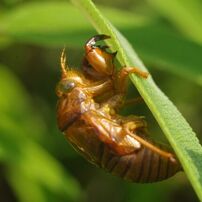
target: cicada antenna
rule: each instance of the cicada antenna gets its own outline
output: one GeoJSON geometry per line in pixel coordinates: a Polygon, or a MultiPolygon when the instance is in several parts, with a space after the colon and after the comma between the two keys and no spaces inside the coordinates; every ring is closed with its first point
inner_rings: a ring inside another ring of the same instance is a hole
{"type": "Polygon", "coordinates": [[[63,78],[67,76],[67,71],[69,68],[66,63],[66,59],[65,48],[65,46],[62,51],[60,59],[61,65],[62,78],[63,78]]]}

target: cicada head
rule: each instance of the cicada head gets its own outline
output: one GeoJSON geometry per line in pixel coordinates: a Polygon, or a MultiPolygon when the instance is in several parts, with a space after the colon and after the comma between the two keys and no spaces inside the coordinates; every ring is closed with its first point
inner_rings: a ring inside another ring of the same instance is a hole
{"type": "Polygon", "coordinates": [[[82,74],[78,71],[70,69],[66,64],[66,57],[63,50],[61,57],[61,79],[58,84],[56,88],[56,93],[58,96],[59,97],[69,94],[75,87],[83,87],[89,84],[88,83],[88,82],[82,74]]]}

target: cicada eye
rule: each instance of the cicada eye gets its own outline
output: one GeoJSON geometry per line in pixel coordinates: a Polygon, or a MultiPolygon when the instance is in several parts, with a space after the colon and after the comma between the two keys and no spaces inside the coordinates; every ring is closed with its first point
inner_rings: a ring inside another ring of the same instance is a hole
{"type": "Polygon", "coordinates": [[[64,80],[60,82],[58,87],[61,92],[66,93],[70,92],[75,86],[75,83],[72,81],[64,80]]]}

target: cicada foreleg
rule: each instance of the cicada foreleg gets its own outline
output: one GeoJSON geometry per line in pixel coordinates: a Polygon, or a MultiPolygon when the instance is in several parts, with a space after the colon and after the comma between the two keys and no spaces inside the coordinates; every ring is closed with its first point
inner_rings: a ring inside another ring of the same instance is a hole
{"type": "Polygon", "coordinates": [[[96,82],[90,83],[92,84],[86,87],[83,87],[83,90],[87,92],[87,93],[93,97],[95,97],[112,90],[112,85],[113,85],[111,80],[109,79],[103,79],[103,80],[96,82]]]}
{"type": "Polygon", "coordinates": [[[84,57],[82,63],[82,67],[81,65],[83,72],[87,78],[89,78],[93,80],[99,80],[104,78],[106,76],[104,76],[98,72],[91,66],[86,58],[87,57],[84,57]]]}
{"type": "Polygon", "coordinates": [[[94,36],[90,39],[89,39],[85,45],[85,54],[82,65],[84,73],[88,76],[93,77],[96,79],[104,78],[112,76],[115,67],[114,66],[113,61],[116,54],[116,52],[112,53],[107,52],[106,49],[110,47],[106,46],[96,45],[96,42],[99,41],[103,40],[108,39],[111,37],[103,34],[102,35],[98,35],[94,36]]]}

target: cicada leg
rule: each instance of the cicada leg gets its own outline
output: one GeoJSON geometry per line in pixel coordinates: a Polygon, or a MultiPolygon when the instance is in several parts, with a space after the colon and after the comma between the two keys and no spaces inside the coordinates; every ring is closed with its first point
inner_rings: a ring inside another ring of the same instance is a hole
{"type": "Polygon", "coordinates": [[[116,113],[114,112],[116,111],[123,106],[124,102],[124,96],[122,94],[118,94],[113,96],[101,105],[102,109],[106,111],[109,111],[111,115],[116,113]]]}
{"type": "Polygon", "coordinates": [[[99,79],[100,77],[104,78],[105,77],[111,77],[114,71],[114,66],[113,61],[116,54],[116,52],[112,53],[107,52],[106,49],[109,47],[107,46],[96,45],[96,42],[99,41],[103,40],[108,39],[111,37],[103,34],[100,35],[93,36],[91,39],[89,39],[85,45],[85,54],[82,66],[83,66],[84,73],[89,76],[92,77],[92,75],[95,76],[94,79],[99,79]]]}
{"type": "Polygon", "coordinates": [[[104,76],[98,72],[91,66],[86,58],[87,57],[84,57],[82,63],[82,67],[81,65],[83,72],[87,78],[89,78],[93,80],[98,80],[102,79],[106,77],[104,74],[104,76]]]}
{"type": "Polygon", "coordinates": [[[129,74],[134,73],[141,77],[146,79],[148,77],[149,73],[147,72],[145,72],[136,67],[123,67],[118,73],[115,78],[116,82],[116,87],[118,92],[124,94],[126,93],[127,85],[127,78],[129,74]]]}
{"type": "Polygon", "coordinates": [[[132,105],[138,104],[144,101],[143,100],[141,97],[138,97],[133,99],[125,100],[125,95],[123,94],[118,94],[113,96],[103,103],[102,102],[102,107],[105,108],[110,108],[113,113],[113,109],[114,110],[117,112],[120,108],[130,105],[134,104],[132,105]]]}
{"type": "Polygon", "coordinates": [[[90,96],[95,97],[103,94],[104,93],[108,92],[112,90],[112,85],[113,87],[112,81],[109,79],[105,79],[100,81],[94,82],[92,82],[89,86],[85,87],[82,88],[84,89],[82,90],[87,91],[88,95],[92,95],[90,96]]]}
{"type": "Polygon", "coordinates": [[[136,130],[145,129],[145,132],[147,127],[147,123],[144,119],[144,117],[137,116],[133,115],[130,115],[125,117],[121,116],[120,117],[120,122],[121,120],[120,125],[121,123],[124,127],[125,129],[125,127],[129,129],[128,130],[132,131],[136,130]]]}
{"type": "Polygon", "coordinates": [[[134,134],[136,133],[131,131],[135,131],[139,126],[134,122],[129,122],[124,124],[124,128],[128,134],[143,145],[153,151],[164,157],[169,159],[174,162],[176,161],[176,160],[173,154],[160,149],[160,148],[157,147],[151,143],[144,139],[138,135],[134,134]]]}

